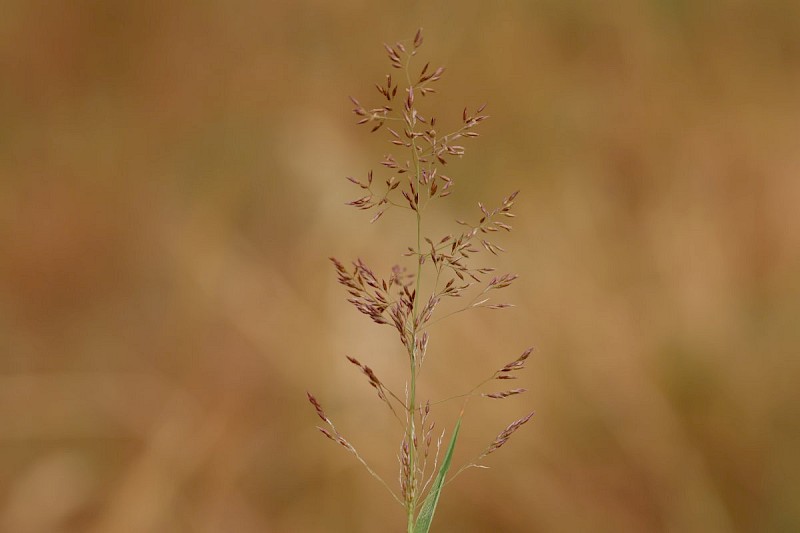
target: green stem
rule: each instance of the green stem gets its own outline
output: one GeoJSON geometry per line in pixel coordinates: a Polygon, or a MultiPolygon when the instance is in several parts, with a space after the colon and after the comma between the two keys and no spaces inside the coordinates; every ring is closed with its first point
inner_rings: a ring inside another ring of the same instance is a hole
{"type": "MultiPolygon", "coordinates": [[[[417,498],[416,475],[417,452],[415,443],[416,427],[415,423],[416,409],[417,348],[418,318],[419,311],[417,302],[419,301],[422,275],[422,262],[418,256],[414,299],[412,309],[412,327],[409,352],[410,372],[410,378],[409,401],[407,406],[409,423],[407,437],[409,449],[409,476],[408,485],[411,495],[407,510],[407,533],[413,533],[417,498]]],[[[412,148],[414,156],[415,175],[417,190],[420,191],[420,170],[415,139],[412,139],[412,148]]],[[[417,205],[416,217],[417,229],[417,250],[421,250],[421,214],[417,205]]]]}
{"type": "MultiPolygon", "coordinates": [[[[411,496],[407,504],[407,533],[413,533],[415,524],[415,513],[418,498],[417,489],[417,452],[415,443],[416,427],[415,417],[416,413],[417,346],[417,342],[419,310],[418,303],[420,296],[422,269],[422,259],[420,255],[417,259],[417,271],[415,283],[415,293],[412,308],[412,327],[409,351],[410,376],[409,399],[407,407],[408,417],[407,437],[409,449],[409,477],[407,481],[411,496]]],[[[421,171],[416,137],[412,136],[411,141],[411,147],[417,193],[421,195],[420,183],[421,171]]],[[[422,222],[419,202],[417,202],[416,215],[417,251],[421,252],[422,234],[422,222]]],[[[409,90],[413,90],[414,86],[410,78],[409,67],[411,56],[409,56],[405,70],[409,90]]],[[[412,126],[412,132],[416,129],[412,126]]]]}

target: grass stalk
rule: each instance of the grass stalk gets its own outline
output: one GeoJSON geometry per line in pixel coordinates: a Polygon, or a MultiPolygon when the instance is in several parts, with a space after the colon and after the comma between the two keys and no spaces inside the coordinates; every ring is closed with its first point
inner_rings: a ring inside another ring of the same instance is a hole
{"type": "MultiPolygon", "coordinates": [[[[374,478],[379,480],[404,507],[407,533],[428,533],[442,490],[446,483],[464,413],[462,409],[440,463],[444,431],[432,446],[435,421],[430,420],[432,406],[460,398],[472,398],[486,384],[495,380],[517,379],[516,372],[524,368],[530,349],[466,393],[453,395],[437,402],[419,402],[418,378],[426,356],[430,324],[471,309],[507,309],[511,304],[490,302],[494,292],[509,287],[518,276],[510,274],[488,278],[495,269],[473,265],[473,256],[482,252],[496,255],[505,249],[488,239],[501,231],[511,231],[511,226],[503,221],[515,217],[511,212],[517,192],[505,197],[499,207],[490,210],[479,202],[479,220],[473,224],[455,221],[465,229],[434,240],[425,235],[422,215],[429,205],[450,195],[454,180],[443,172],[448,159],[462,157],[466,149],[459,142],[479,136],[475,128],[489,116],[482,115],[483,105],[473,113],[464,108],[460,125],[444,135],[438,132],[436,118],[421,109],[419,100],[436,92],[434,87],[444,73],[444,67],[429,69],[429,62],[415,75],[414,62],[423,37],[420,29],[412,40],[384,46],[393,69],[402,70],[405,80],[404,88],[387,73],[384,84],[375,84],[384,102],[379,106],[367,108],[351,97],[358,124],[370,126],[372,133],[382,129],[389,132],[388,141],[406,155],[397,158],[392,154],[386,155],[380,163],[387,175],[384,192],[380,192],[372,169],[364,179],[346,178],[361,190],[361,195],[347,204],[362,210],[376,210],[370,222],[377,222],[387,210],[398,207],[413,210],[416,224],[415,246],[409,247],[404,255],[414,259],[415,266],[410,274],[400,265],[395,265],[388,276],[380,277],[360,258],[349,268],[335,258],[331,258],[341,284],[347,289],[349,302],[378,325],[395,327],[407,352],[409,373],[407,377],[405,402],[398,398],[370,367],[347,355],[350,362],[359,367],[377,393],[404,426],[400,455],[399,497],[334,426],[315,397],[309,393],[309,400],[327,426],[317,428],[327,437],[352,452],[374,478]],[[457,299],[468,293],[474,293],[465,307],[440,316],[435,309],[443,299],[457,299]],[[429,293],[423,298],[423,279],[426,269],[434,269],[435,281],[429,293]],[[405,421],[398,417],[391,401],[404,406],[405,421]],[[429,457],[434,468],[428,472],[429,457]]],[[[458,470],[456,475],[473,466],[504,444],[516,430],[530,419],[530,414],[508,426],[477,459],[458,470]]],[[[488,399],[502,399],[526,392],[521,388],[480,394],[488,399]]]]}

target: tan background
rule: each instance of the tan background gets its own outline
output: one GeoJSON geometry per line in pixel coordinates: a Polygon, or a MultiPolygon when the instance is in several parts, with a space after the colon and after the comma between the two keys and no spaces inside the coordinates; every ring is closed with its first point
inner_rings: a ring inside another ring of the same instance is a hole
{"type": "MultiPolygon", "coordinates": [[[[391,482],[396,479],[397,430],[345,354],[359,356],[401,392],[404,363],[392,331],[376,327],[347,304],[326,257],[363,257],[384,271],[411,240],[412,223],[395,216],[375,226],[343,204],[354,192],[343,175],[363,175],[389,148],[354,126],[347,95],[370,98],[387,65],[380,42],[411,37],[418,26],[426,28],[423,55],[447,66],[438,115],[457,119],[462,105],[489,104],[484,134],[450,170],[458,185],[431,226],[431,233],[451,232],[449,220],[474,213],[477,199],[492,203],[520,187],[515,231],[502,241],[511,251],[499,264],[523,275],[507,296],[519,306],[502,314],[479,312],[454,318],[434,331],[424,391],[434,398],[461,391],[533,343],[524,397],[471,403],[455,461],[466,461],[513,419],[534,408],[538,415],[489,461],[491,470],[469,472],[447,487],[433,529],[442,532],[701,532],[800,531],[800,3],[788,1],[659,1],[341,2],[225,2],[3,1],[0,19],[0,532],[402,532],[402,511],[345,452],[318,436],[304,390],[314,390],[340,428],[391,482]]],[[[451,427],[455,407],[439,411],[441,425],[451,427]]]]}

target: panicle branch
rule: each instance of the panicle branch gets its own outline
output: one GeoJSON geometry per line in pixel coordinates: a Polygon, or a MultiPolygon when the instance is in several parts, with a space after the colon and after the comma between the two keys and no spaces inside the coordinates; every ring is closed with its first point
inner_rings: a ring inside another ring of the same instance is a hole
{"type": "Polygon", "coordinates": [[[362,363],[355,358],[350,356],[346,356],[349,362],[360,368],[362,372],[368,379],[371,386],[376,389],[378,397],[387,405],[397,419],[401,420],[394,408],[389,398],[391,398],[398,402],[403,408],[407,408],[404,402],[381,381],[370,367],[362,363]]]}
{"type": "Polygon", "coordinates": [[[535,412],[530,412],[528,415],[513,422],[506,427],[482,453],[478,456],[477,460],[480,460],[496,451],[506,443],[509,439],[519,428],[530,420],[533,416],[535,412]]]}
{"type": "Polygon", "coordinates": [[[317,429],[327,438],[339,444],[355,456],[358,461],[363,465],[372,476],[382,484],[391,495],[395,501],[402,505],[405,505],[386,482],[374,471],[358,452],[354,446],[343,436],[339,433],[330,419],[325,414],[320,402],[309,392],[306,393],[309,401],[315,409],[319,417],[328,425],[329,429],[317,426],[317,429]]]}

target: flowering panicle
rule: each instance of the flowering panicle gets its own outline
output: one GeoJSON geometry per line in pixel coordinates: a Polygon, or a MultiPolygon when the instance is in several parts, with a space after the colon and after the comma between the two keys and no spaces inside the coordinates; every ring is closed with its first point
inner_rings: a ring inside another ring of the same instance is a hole
{"type": "MultiPolygon", "coordinates": [[[[347,204],[359,210],[374,211],[370,223],[377,222],[390,208],[407,211],[416,224],[415,238],[403,254],[409,266],[394,265],[387,274],[378,274],[360,258],[347,265],[331,256],[337,279],[348,294],[347,301],[377,324],[394,328],[407,355],[409,372],[402,397],[395,394],[370,367],[350,355],[348,361],[357,367],[403,427],[399,453],[399,495],[369,467],[350,443],[336,429],[313,394],[307,397],[325,426],[317,429],[355,455],[406,510],[408,532],[427,531],[449,468],[461,421],[460,416],[452,431],[448,448],[443,448],[444,430],[435,436],[431,408],[439,402],[418,402],[417,376],[428,352],[430,327],[443,318],[475,308],[506,309],[513,304],[492,301],[496,292],[510,287],[519,277],[514,273],[495,274],[495,268],[479,263],[506,251],[497,241],[497,236],[511,231],[512,208],[519,191],[513,192],[492,208],[479,201],[473,221],[456,220],[452,231],[441,236],[426,235],[421,224],[425,213],[436,203],[452,194],[457,179],[444,170],[450,159],[464,157],[469,140],[479,137],[478,128],[487,119],[485,103],[474,108],[464,107],[455,127],[445,129],[435,115],[421,109],[422,100],[435,93],[446,68],[425,63],[420,69],[413,62],[423,41],[421,29],[411,41],[383,45],[394,73],[387,74],[375,85],[380,103],[364,106],[359,99],[350,96],[357,124],[369,128],[371,132],[383,131],[392,150],[379,159],[377,168],[368,170],[359,177],[345,177],[359,192],[347,204]],[[447,299],[464,302],[456,311],[443,314],[441,303],[447,299]],[[422,287],[433,285],[433,289],[423,294],[422,287]],[[422,277],[434,280],[422,286],[422,277]]],[[[489,399],[504,399],[527,392],[523,387],[479,394],[478,389],[492,380],[516,379],[532,350],[528,349],[471,391],[449,399],[482,396],[489,399]]],[[[470,467],[503,445],[514,432],[531,418],[532,414],[509,425],[478,458],[461,469],[470,467]]]]}

